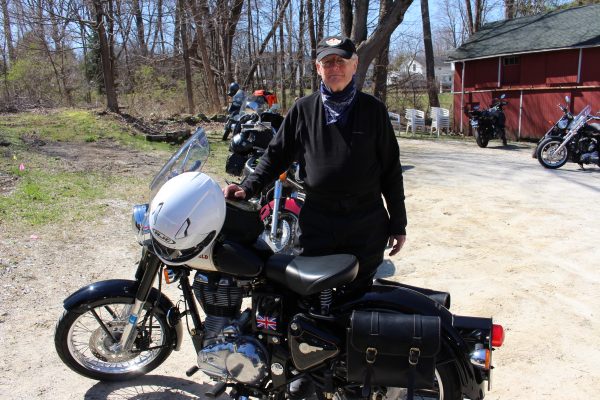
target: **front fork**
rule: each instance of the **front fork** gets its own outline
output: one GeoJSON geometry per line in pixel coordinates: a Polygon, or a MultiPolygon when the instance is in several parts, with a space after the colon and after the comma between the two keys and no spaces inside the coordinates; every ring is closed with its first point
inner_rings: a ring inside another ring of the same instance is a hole
{"type": "Polygon", "coordinates": [[[161,265],[161,261],[150,253],[145,247],[136,272],[136,279],[139,283],[134,302],[130,309],[127,318],[127,323],[124,328],[122,335],[119,341],[113,345],[111,349],[115,352],[131,351],[137,334],[136,329],[139,315],[147,299],[161,265]]]}

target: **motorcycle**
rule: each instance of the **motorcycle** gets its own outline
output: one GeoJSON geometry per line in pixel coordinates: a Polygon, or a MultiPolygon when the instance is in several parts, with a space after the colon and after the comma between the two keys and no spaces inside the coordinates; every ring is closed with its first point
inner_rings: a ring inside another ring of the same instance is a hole
{"type": "Polygon", "coordinates": [[[241,117],[240,112],[246,98],[246,95],[244,91],[240,89],[239,85],[234,82],[229,86],[228,96],[231,97],[231,102],[227,110],[228,116],[225,124],[224,131],[222,138],[223,142],[227,140],[230,133],[231,133],[241,117]]]}
{"type": "Polygon", "coordinates": [[[546,168],[555,169],[562,167],[568,161],[575,162],[583,169],[585,164],[596,164],[600,166],[600,159],[599,155],[600,147],[600,123],[589,121],[600,121],[600,116],[596,116],[590,115],[591,107],[588,105],[575,117],[569,126],[566,136],[554,136],[548,137],[540,142],[537,147],[537,158],[540,164],[546,168]]]}
{"type": "Polygon", "coordinates": [[[479,105],[474,106],[468,113],[471,125],[474,130],[474,135],[478,146],[482,148],[487,147],[489,140],[496,139],[501,139],[504,146],[508,145],[505,132],[505,116],[502,107],[508,104],[504,99],[506,94],[502,94],[499,99],[494,99],[492,104],[489,109],[480,109],[479,105]]]}
{"type": "Polygon", "coordinates": [[[246,122],[241,120],[244,115],[257,113],[263,117],[263,121],[272,123],[275,130],[277,130],[283,118],[279,114],[280,107],[275,94],[264,90],[255,90],[252,95],[248,96],[242,91],[236,83],[232,83],[229,90],[229,96],[233,98],[228,109],[228,115],[222,138],[223,142],[228,139],[229,135],[233,132],[234,135],[240,131],[242,124],[246,122]],[[235,92],[235,95],[230,94],[235,92]]]}
{"type": "Polygon", "coordinates": [[[276,103],[268,111],[261,111],[261,106],[253,101],[245,103],[244,112],[234,127],[233,136],[229,146],[230,154],[226,161],[226,172],[235,176],[241,176],[244,170],[245,163],[253,156],[262,153],[278,130],[284,118],[277,112],[280,107],[276,103]]]}
{"type": "Polygon", "coordinates": [[[319,399],[359,396],[373,399],[394,398],[483,399],[486,384],[491,382],[492,350],[503,345],[504,329],[489,318],[462,316],[450,313],[450,294],[379,279],[367,293],[347,293],[344,286],[355,278],[359,266],[354,256],[343,254],[315,257],[276,254],[255,249],[252,244],[262,227],[257,210],[244,201],[226,201],[218,184],[202,171],[209,154],[208,141],[202,129],[198,129],[161,170],[150,186],[152,194],[150,203],[134,206],[132,219],[134,231],[142,250],[134,280],[115,279],[93,283],[80,289],[64,300],[64,312],[56,325],[55,346],[62,361],[75,372],[92,379],[111,381],[131,379],[150,372],[166,360],[173,350],[180,350],[186,326],[195,349],[193,366],[185,372],[189,378],[198,371],[205,373],[214,383],[205,395],[215,398],[228,389],[231,399],[245,400],[250,396],[265,400],[286,399],[291,383],[298,380],[309,382],[319,399]],[[183,300],[173,303],[162,291],[166,284],[177,284],[183,300]],[[200,307],[207,317],[201,318],[200,307]]]}
{"type": "Polygon", "coordinates": [[[570,102],[569,96],[565,96],[566,103],[564,106],[560,104],[556,105],[562,110],[563,114],[559,120],[550,128],[538,142],[532,153],[532,158],[537,158],[538,149],[540,144],[548,138],[551,137],[564,137],[567,133],[570,126],[574,118],[572,114],[568,109],[568,105],[570,102]]]}

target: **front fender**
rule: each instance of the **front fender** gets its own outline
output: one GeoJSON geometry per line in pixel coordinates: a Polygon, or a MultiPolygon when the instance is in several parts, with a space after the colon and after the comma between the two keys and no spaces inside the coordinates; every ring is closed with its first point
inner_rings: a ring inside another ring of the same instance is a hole
{"type": "MultiPolygon", "coordinates": [[[[471,399],[482,399],[484,394],[484,381],[480,374],[474,368],[469,359],[469,349],[455,326],[455,316],[446,308],[423,294],[405,287],[377,285],[373,285],[371,291],[366,293],[361,297],[347,302],[340,307],[339,311],[343,313],[350,313],[354,310],[366,309],[390,310],[410,314],[416,314],[441,317],[443,347],[449,360],[453,361],[461,384],[462,393],[471,399]]],[[[461,324],[465,324],[465,319],[470,320],[470,317],[457,317],[461,319],[461,324]]],[[[482,323],[482,318],[472,318],[478,323],[482,323]]],[[[487,324],[491,327],[491,320],[485,319],[487,324]]]]}
{"type": "MultiPolygon", "coordinates": [[[[103,300],[111,298],[134,299],[139,285],[137,281],[117,279],[96,282],[83,287],[73,293],[64,300],[63,305],[66,310],[76,312],[82,313],[93,307],[94,303],[103,300]]],[[[156,288],[152,288],[148,296],[147,301],[154,303],[158,298],[157,306],[165,315],[174,305],[165,295],[160,293],[156,288]]],[[[176,343],[175,350],[179,350],[181,346],[183,338],[183,324],[181,319],[174,328],[176,339],[176,343]]]]}

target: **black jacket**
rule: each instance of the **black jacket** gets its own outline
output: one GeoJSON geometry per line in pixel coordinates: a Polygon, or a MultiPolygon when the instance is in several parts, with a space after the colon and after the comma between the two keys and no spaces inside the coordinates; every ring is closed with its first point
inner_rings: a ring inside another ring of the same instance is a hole
{"type": "Polygon", "coordinates": [[[399,156],[399,147],[384,104],[371,95],[359,92],[350,112],[346,125],[335,124],[327,126],[325,122],[325,113],[320,93],[316,92],[297,101],[287,114],[277,134],[270,143],[255,172],[245,180],[242,185],[248,196],[254,194],[288,168],[293,161],[298,161],[300,165],[300,176],[304,181],[308,197],[312,192],[316,195],[336,197],[359,196],[370,193],[383,194],[390,214],[390,234],[404,234],[407,222],[404,198],[402,171],[399,156]]]}

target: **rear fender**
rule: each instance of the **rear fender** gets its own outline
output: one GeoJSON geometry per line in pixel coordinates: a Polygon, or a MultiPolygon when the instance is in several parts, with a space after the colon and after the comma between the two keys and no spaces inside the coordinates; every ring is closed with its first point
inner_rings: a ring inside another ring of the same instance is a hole
{"type": "MultiPolygon", "coordinates": [[[[139,282],[130,280],[116,279],[96,282],[81,288],[72,294],[64,300],[63,305],[66,310],[82,313],[93,307],[94,303],[103,300],[111,298],[135,299],[136,294],[139,282]]],[[[155,302],[158,298],[157,307],[166,315],[169,310],[174,307],[173,303],[163,294],[160,293],[156,288],[152,288],[148,296],[147,302],[155,302]]],[[[174,328],[176,340],[176,344],[173,350],[179,350],[181,346],[183,337],[183,324],[181,319],[174,328]]]]}
{"type": "Polygon", "coordinates": [[[359,298],[347,302],[341,306],[339,311],[343,313],[350,313],[354,310],[366,309],[390,310],[410,314],[416,314],[440,317],[442,328],[443,355],[439,362],[449,362],[454,364],[461,387],[462,393],[470,399],[482,399],[484,395],[484,380],[480,372],[474,368],[469,359],[469,348],[459,333],[458,328],[479,326],[491,328],[491,319],[483,318],[457,317],[463,326],[454,326],[455,316],[446,308],[423,294],[405,287],[373,285],[371,291],[359,298]]]}

